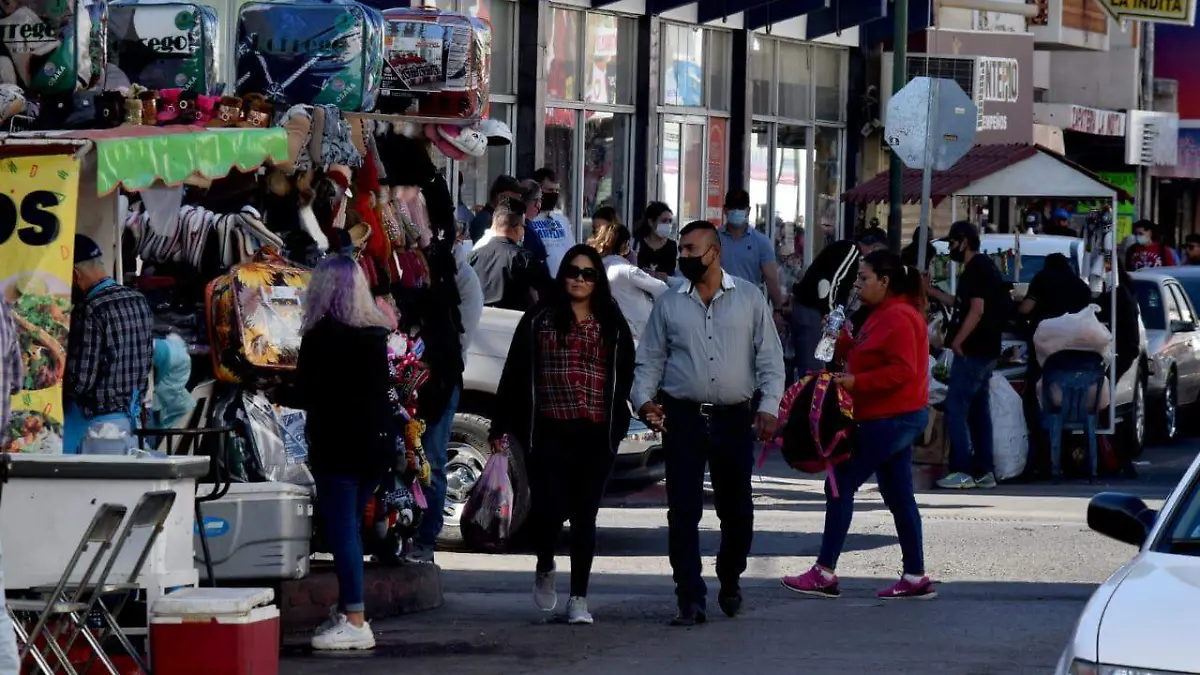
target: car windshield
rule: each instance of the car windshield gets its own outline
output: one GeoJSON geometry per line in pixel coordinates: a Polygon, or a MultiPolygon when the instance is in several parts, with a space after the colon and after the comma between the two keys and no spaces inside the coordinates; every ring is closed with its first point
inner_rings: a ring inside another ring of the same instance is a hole
{"type": "Polygon", "coordinates": [[[1200,276],[1185,275],[1176,277],[1186,292],[1193,306],[1200,307],[1200,276]]]}
{"type": "Polygon", "coordinates": [[[1141,315],[1146,330],[1164,330],[1166,326],[1163,300],[1157,283],[1152,281],[1135,280],[1133,285],[1137,298],[1141,315]]]}
{"type": "Polygon", "coordinates": [[[1186,488],[1176,508],[1172,511],[1170,519],[1162,531],[1156,549],[1162,552],[1196,556],[1200,556],[1200,477],[1196,477],[1186,488]]]}
{"type": "MultiPolygon", "coordinates": [[[[1015,256],[1009,256],[1007,270],[1002,270],[1002,275],[1005,280],[1012,283],[1030,284],[1035,275],[1043,269],[1047,256],[1037,256],[1022,254],[1021,259],[1020,280],[1013,280],[1013,274],[1015,267],[1015,256]]],[[[1078,267],[1075,260],[1068,256],[1072,270],[1078,274],[1078,267]]]]}

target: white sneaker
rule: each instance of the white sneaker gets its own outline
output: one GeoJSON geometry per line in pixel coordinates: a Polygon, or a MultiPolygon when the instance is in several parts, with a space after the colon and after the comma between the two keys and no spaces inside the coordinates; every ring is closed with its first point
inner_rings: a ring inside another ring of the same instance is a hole
{"type": "Polygon", "coordinates": [[[346,618],[344,614],[339,611],[337,605],[330,606],[328,617],[315,630],[314,635],[320,635],[325,633],[342,623],[346,622],[346,618]]]}
{"type": "Polygon", "coordinates": [[[593,616],[588,612],[586,598],[576,596],[572,596],[569,600],[567,607],[567,623],[571,625],[592,625],[594,622],[593,616]]]}
{"type": "Polygon", "coordinates": [[[368,650],[375,648],[376,642],[368,622],[364,622],[363,626],[357,627],[349,623],[344,615],[339,616],[340,621],[324,632],[314,636],[311,641],[311,645],[314,650],[327,651],[368,650]]]}
{"type": "Polygon", "coordinates": [[[553,567],[549,572],[536,572],[535,577],[534,594],[533,592],[535,606],[540,610],[544,612],[551,612],[557,607],[556,576],[556,572],[553,567]]]}

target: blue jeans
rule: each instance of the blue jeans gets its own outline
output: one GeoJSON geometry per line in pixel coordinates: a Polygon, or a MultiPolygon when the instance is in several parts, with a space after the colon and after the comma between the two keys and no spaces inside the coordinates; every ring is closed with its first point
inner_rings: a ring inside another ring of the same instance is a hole
{"type": "Polygon", "coordinates": [[[427,426],[422,438],[422,445],[431,468],[431,483],[427,495],[428,511],[423,514],[415,542],[419,546],[432,549],[443,527],[447,484],[446,467],[453,420],[458,407],[461,388],[456,387],[453,391],[443,414],[439,419],[427,421],[427,426]]]}
{"type": "Polygon", "coordinates": [[[830,484],[826,482],[826,508],[825,523],[818,563],[829,569],[836,569],[837,560],[844,546],[854,511],[854,493],[875,473],[880,492],[893,517],[903,556],[904,574],[921,575],[924,571],[921,523],[911,475],[913,443],[924,431],[928,423],[928,411],[922,410],[888,418],[859,422],[856,447],[850,458],[835,467],[834,476],[839,493],[839,498],[832,497],[830,484]]]}
{"type": "Polygon", "coordinates": [[[364,556],[361,532],[367,503],[379,484],[379,480],[370,480],[353,474],[320,474],[315,477],[317,492],[317,510],[323,524],[325,542],[334,559],[334,565],[339,587],[339,610],[347,613],[364,611],[364,556]]]}
{"type": "Polygon", "coordinates": [[[717,557],[716,572],[724,590],[730,592],[738,589],[740,576],[745,571],[753,537],[754,508],[751,489],[751,480],[754,463],[753,409],[747,404],[744,409],[726,408],[704,417],[696,403],[667,398],[664,402],[666,429],[663,442],[666,456],[666,484],[668,504],[668,534],[669,554],[679,607],[705,608],[707,587],[703,579],[698,528],[703,513],[705,468],[707,464],[714,493],[715,509],[720,523],[721,541],[717,557]]]}
{"type": "Polygon", "coordinates": [[[3,578],[2,553],[0,553],[0,673],[11,673],[15,674],[20,672],[19,661],[19,651],[14,630],[11,619],[6,611],[3,578]]]}
{"type": "Polygon", "coordinates": [[[952,363],[950,377],[945,402],[945,413],[947,432],[950,442],[949,470],[953,473],[964,473],[977,477],[981,477],[993,471],[993,426],[991,417],[989,387],[996,360],[971,356],[957,356],[952,363]]]}

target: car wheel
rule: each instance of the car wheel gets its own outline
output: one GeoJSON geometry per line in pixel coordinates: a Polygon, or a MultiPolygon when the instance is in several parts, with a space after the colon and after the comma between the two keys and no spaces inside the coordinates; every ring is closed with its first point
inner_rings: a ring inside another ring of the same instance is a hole
{"type": "Polygon", "coordinates": [[[1175,441],[1178,431],[1178,402],[1177,377],[1175,371],[1168,373],[1167,383],[1164,390],[1163,401],[1160,409],[1159,430],[1160,439],[1165,442],[1175,441]]]}
{"type": "Polygon", "coordinates": [[[1139,373],[1134,386],[1133,397],[1130,408],[1129,418],[1121,423],[1119,431],[1119,436],[1121,444],[1119,455],[1136,459],[1141,456],[1145,445],[1147,424],[1146,423],[1146,407],[1145,380],[1139,373]]]}
{"type": "MultiPolygon", "coordinates": [[[[481,416],[459,412],[454,418],[447,453],[446,474],[447,486],[443,528],[438,540],[441,544],[458,546],[463,544],[460,525],[463,509],[470,492],[482,474],[484,467],[492,452],[487,439],[491,421],[481,416]]],[[[511,535],[515,535],[528,517],[530,501],[524,453],[515,448],[509,455],[509,476],[513,487],[514,499],[510,529],[511,535]]]]}

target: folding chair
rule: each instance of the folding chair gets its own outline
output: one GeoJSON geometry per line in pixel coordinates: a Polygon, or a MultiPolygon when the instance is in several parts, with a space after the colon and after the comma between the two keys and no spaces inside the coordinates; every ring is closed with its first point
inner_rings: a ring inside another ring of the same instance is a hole
{"type": "MultiPolygon", "coordinates": [[[[58,643],[58,630],[48,630],[48,623],[52,617],[68,619],[77,626],[84,626],[86,619],[78,614],[89,606],[81,601],[85,591],[95,583],[102,583],[103,578],[92,580],[110,547],[128,510],[124,505],[102,503],[85,531],[56,586],[43,599],[23,600],[7,600],[6,606],[21,645],[20,660],[23,664],[30,655],[43,675],[54,675],[60,667],[69,675],[78,675],[70,663],[66,652],[58,643]],[[83,555],[93,543],[97,551],[79,581],[72,584],[71,578],[83,555]],[[36,613],[37,617],[32,630],[26,632],[16,612],[36,613]],[[58,660],[58,666],[52,668],[47,661],[47,653],[34,649],[37,639],[46,640],[46,649],[58,660]],[[78,590],[69,599],[66,593],[68,586],[75,586],[78,590]]],[[[112,675],[120,675],[111,661],[100,649],[90,631],[84,630],[85,639],[112,675]]]]}

